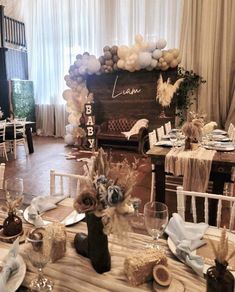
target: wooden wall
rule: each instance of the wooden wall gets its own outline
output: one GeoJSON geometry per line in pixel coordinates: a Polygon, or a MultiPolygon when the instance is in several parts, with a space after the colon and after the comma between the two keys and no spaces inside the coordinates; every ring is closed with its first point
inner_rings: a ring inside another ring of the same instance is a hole
{"type": "Polygon", "coordinates": [[[173,102],[169,108],[166,108],[165,112],[168,118],[159,118],[162,108],[156,100],[156,87],[158,79],[161,73],[165,82],[169,76],[174,83],[177,76],[177,69],[170,69],[166,71],[155,70],[151,71],[142,70],[136,72],[120,71],[112,73],[99,75],[92,75],[88,77],[87,82],[88,90],[94,94],[95,110],[96,123],[99,124],[111,118],[119,118],[123,117],[139,119],[144,118],[148,119],[150,129],[153,129],[161,125],[170,119],[174,126],[175,114],[175,106],[173,102]]]}

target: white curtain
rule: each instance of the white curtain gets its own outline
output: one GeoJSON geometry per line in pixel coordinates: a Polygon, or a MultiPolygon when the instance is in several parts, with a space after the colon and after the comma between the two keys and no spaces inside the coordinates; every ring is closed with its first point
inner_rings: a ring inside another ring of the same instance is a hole
{"type": "Polygon", "coordinates": [[[64,112],[62,93],[65,88],[64,76],[67,72],[70,66],[75,60],[75,56],[86,51],[99,57],[102,53],[102,48],[106,45],[110,45],[133,44],[135,35],[141,33],[147,41],[156,40],[160,38],[165,38],[168,43],[168,48],[178,47],[182,0],[73,0],[22,0],[24,4],[24,17],[26,25],[26,32],[29,56],[29,74],[34,83],[37,108],[37,119],[39,128],[41,128],[44,135],[52,135],[63,136],[66,122],[66,116],[64,112]]]}
{"type": "Polygon", "coordinates": [[[199,93],[198,106],[199,110],[203,111],[207,114],[208,120],[213,120],[217,122],[219,126],[224,126],[227,128],[230,122],[235,122],[235,35],[234,31],[235,25],[235,0],[185,0],[184,2],[180,49],[182,53],[182,64],[188,69],[192,69],[200,75],[207,81],[206,84],[202,85],[199,93]]]}

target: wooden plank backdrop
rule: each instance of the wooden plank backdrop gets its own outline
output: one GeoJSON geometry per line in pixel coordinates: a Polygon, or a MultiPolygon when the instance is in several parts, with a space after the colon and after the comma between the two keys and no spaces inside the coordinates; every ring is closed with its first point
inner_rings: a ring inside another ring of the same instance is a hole
{"type": "Polygon", "coordinates": [[[177,68],[176,68],[165,71],[156,70],[150,71],[143,70],[135,72],[121,71],[112,73],[99,75],[90,75],[87,79],[87,84],[88,90],[94,94],[94,98],[96,123],[100,124],[105,121],[114,118],[131,118],[138,119],[145,118],[149,120],[149,126],[150,130],[162,125],[170,119],[174,126],[175,116],[175,106],[174,101],[165,110],[167,118],[158,118],[162,109],[161,105],[156,100],[156,91],[157,81],[161,73],[165,82],[169,76],[173,83],[177,78],[177,68]]]}

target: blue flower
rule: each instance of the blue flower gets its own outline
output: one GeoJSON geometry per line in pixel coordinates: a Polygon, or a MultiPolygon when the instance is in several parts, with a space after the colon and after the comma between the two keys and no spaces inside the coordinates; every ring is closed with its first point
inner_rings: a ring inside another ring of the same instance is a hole
{"type": "Polygon", "coordinates": [[[104,175],[100,175],[97,179],[96,181],[97,185],[101,184],[105,184],[109,181],[108,180],[104,175]]]}
{"type": "Polygon", "coordinates": [[[123,193],[120,187],[116,185],[112,185],[114,186],[109,186],[107,190],[107,195],[106,200],[108,204],[108,205],[112,206],[117,204],[123,201],[123,193]]]}

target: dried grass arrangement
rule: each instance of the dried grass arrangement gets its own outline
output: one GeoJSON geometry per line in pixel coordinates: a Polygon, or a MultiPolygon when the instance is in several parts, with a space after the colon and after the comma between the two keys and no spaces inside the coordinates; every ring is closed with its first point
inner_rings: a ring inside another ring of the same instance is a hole
{"type": "Polygon", "coordinates": [[[228,238],[226,235],[226,228],[224,227],[221,233],[220,241],[216,247],[215,243],[211,240],[210,239],[210,243],[212,247],[214,255],[215,255],[215,259],[218,263],[223,264],[224,264],[228,263],[231,258],[235,255],[235,247],[229,254],[228,243],[228,238]]]}
{"type": "Polygon", "coordinates": [[[197,143],[200,141],[202,134],[202,129],[204,125],[204,118],[201,116],[193,112],[190,112],[188,116],[188,118],[187,122],[183,125],[182,130],[186,138],[185,141],[185,150],[192,150],[192,143],[197,143]]]}
{"type": "Polygon", "coordinates": [[[21,205],[23,201],[23,196],[20,196],[15,199],[12,199],[8,198],[5,204],[7,205],[1,207],[1,210],[5,212],[16,214],[17,211],[21,205]]]}
{"type": "Polygon", "coordinates": [[[137,171],[139,160],[135,160],[131,165],[125,158],[122,162],[116,163],[112,163],[112,157],[108,157],[108,156],[101,147],[96,154],[94,152],[92,159],[92,163],[88,169],[85,189],[80,193],[78,195],[74,203],[74,208],[79,212],[93,212],[98,217],[102,217],[103,226],[104,226],[103,230],[106,235],[113,233],[120,235],[129,230],[130,228],[126,216],[134,212],[133,204],[131,198],[131,193],[134,185],[135,185],[138,172],[137,171]]]}
{"type": "Polygon", "coordinates": [[[175,93],[178,89],[184,78],[180,78],[173,84],[172,85],[169,77],[166,82],[163,82],[163,79],[161,73],[160,76],[157,82],[157,88],[156,100],[158,100],[160,104],[164,107],[170,106],[172,99],[175,93]]]}

